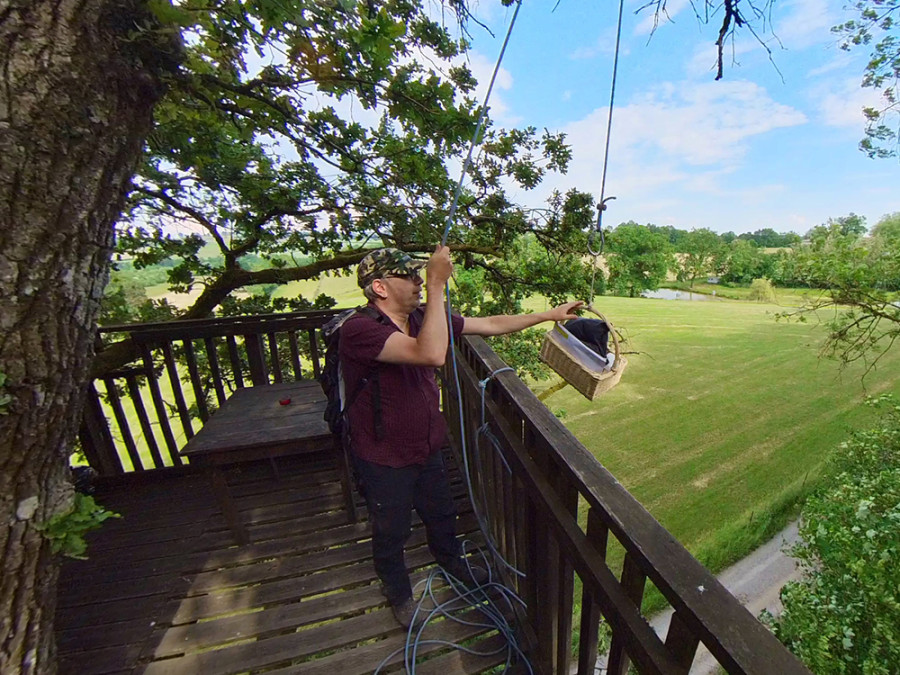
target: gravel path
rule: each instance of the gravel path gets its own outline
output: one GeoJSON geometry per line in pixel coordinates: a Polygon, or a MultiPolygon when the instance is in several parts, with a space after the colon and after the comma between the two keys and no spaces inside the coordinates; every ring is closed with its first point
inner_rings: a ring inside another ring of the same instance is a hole
{"type": "MultiPolygon", "coordinates": [[[[765,609],[777,615],[782,607],[779,598],[780,590],[786,582],[800,577],[796,561],[785,554],[783,550],[798,540],[798,523],[794,521],[769,541],[742,560],[720,573],[717,579],[756,617],[765,609]]],[[[718,672],[718,664],[701,643],[689,675],[710,675],[718,672]]],[[[655,616],[649,623],[664,640],[671,618],[672,610],[667,610],[655,616]]],[[[605,675],[605,656],[600,657],[595,675],[605,675]]]]}
{"type": "MultiPolygon", "coordinates": [[[[798,523],[794,521],[772,539],[745,558],[720,573],[717,579],[756,617],[765,609],[777,615],[782,608],[779,598],[780,590],[786,582],[799,577],[796,560],[786,555],[783,550],[798,540],[798,523]]],[[[717,672],[718,664],[701,643],[689,675],[706,675],[717,672]]],[[[673,611],[668,610],[654,617],[651,624],[658,634],[664,637],[673,611]]]]}

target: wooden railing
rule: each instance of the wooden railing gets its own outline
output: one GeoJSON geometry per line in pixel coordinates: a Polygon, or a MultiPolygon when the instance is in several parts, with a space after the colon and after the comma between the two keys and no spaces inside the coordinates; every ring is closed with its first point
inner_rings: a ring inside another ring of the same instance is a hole
{"type": "Polygon", "coordinates": [[[336,311],[320,311],[112,326],[100,328],[100,334],[110,340],[131,339],[141,356],[138,361],[94,381],[86,391],[85,411],[79,437],[81,449],[89,463],[104,476],[182,466],[179,450],[199,429],[209,416],[237,388],[318,376],[324,355],[319,329],[336,311]]]}
{"type": "MultiPolygon", "coordinates": [[[[617,482],[511,371],[492,375],[505,366],[481,338],[466,338],[456,347],[456,369],[450,364],[443,370],[444,406],[456,449],[466,451],[476,508],[500,555],[521,574],[501,572],[526,604],[519,616],[527,652],[537,673],[594,675],[599,652],[604,652],[606,673],[624,675],[632,662],[640,673],[686,674],[702,642],[727,672],[763,675],[797,675],[810,673],[617,482]],[[654,585],[675,611],[665,639],[658,638],[639,610],[646,589],[654,585]],[[601,634],[612,634],[610,647],[601,649],[601,634]]],[[[102,330],[111,337],[133,339],[141,354],[140,361],[91,384],[79,439],[90,464],[104,475],[165,469],[182,464],[177,452],[234,388],[317,376],[324,351],[317,331],[335,312],[313,312],[110,327],[102,330]]]]}
{"type": "Polygon", "coordinates": [[[475,506],[503,559],[519,572],[503,575],[525,601],[524,622],[535,672],[568,674],[575,665],[580,675],[594,674],[599,652],[605,650],[606,674],[624,675],[632,662],[640,673],[685,674],[689,669],[701,642],[728,673],[767,675],[809,675],[809,671],[638,503],[511,371],[494,374],[505,365],[480,338],[465,338],[457,349],[457,377],[451,364],[444,371],[445,412],[458,450],[466,449],[475,506]],[[667,636],[659,638],[639,611],[647,585],[654,584],[674,610],[667,636]],[[608,650],[597,649],[601,630],[612,633],[608,650]],[[608,552],[619,546],[625,558],[615,564],[609,562],[608,552]]]}

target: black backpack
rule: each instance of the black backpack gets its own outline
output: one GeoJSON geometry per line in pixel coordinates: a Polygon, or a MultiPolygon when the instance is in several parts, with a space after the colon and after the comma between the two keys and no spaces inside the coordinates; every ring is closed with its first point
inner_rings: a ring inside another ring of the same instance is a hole
{"type": "Polygon", "coordinates": [[[390,320],[372,307],[367,305],[343,311],[321,328],[326,349],[323,369],[318,379],[327,398],[327,405],[323,416],[332,433],[346,439],[347,426],[345,422],[345,415],[365,386],[372,381],[372,388],[375,435],[376,439],[383,439],[383,426],[381,416],[381,406],[379,382],[379,370],[377,366],[364,378],[360,382],[354,391],[345,394],[346,402],[341,399],[341,374],[339,354],[340,329],[345,322],[358,312],[383,324],[390,320]]]}

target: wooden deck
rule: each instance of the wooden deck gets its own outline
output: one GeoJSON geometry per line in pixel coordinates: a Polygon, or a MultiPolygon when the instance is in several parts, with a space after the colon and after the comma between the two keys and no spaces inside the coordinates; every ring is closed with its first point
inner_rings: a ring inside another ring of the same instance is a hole
{"type": "MultiPolygon", "coordinates": [[[[244,464],[227,472],[238,509],[248,526],[251,544],[236,548],[203,474],[131,476],[97,490],[96,500],[124,517],[107,522],[90,540],[88,561],[66,561],[61,569],[57,621],[60,674],[97,675],[111,673],[181,674],[298,673],[341,675],[372,673],[394,650],[402,650],[381,672],[401,671],[406,632],[396,623],[382,595],[373,570],[367,521],[347,525],[338,473],[330,456],[311,456],[278,460],[278,481],[268,463],[244,464]]],[[[417,650],[426,660],[415,669],[420,675],[486,672],[506,662],[505,648],[490,657],[479,657],[423,643],[417,650]]],[[[504,646],[495,630],[437,619],[428,626],[422,637],[462,643],[486,653],[504,646]]],[[[433,564],[420,523],[416,522],[407,552],[407,564],[417,570],[412,581],[423,578],[433,564]]],[[[461,481],[455,472],[454,488],[460,503],[460,532],[464,534],[477,530],[461,481]]]]}

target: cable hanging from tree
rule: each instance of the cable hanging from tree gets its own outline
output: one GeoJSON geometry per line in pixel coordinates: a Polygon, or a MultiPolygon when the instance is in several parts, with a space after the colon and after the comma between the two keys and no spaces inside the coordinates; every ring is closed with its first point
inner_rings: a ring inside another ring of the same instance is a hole
{"type": "Polygon", "coordinates": [[[601,181],[600,199],[597,204],[597,218],[595,227],[588,236],[587,248],[592,257],[589,301],[585,309],[597,315],[598,319],[579,320],[566,326],[558,322],[545,335],[540,354],[541,360],[563,378],[561,382],[541,393],[541,400],[570,384],[590,401],[617,385],[628,362],[622,355],[618,336],[612,323],[593,306],[596,274],[600,256],[604,251],[605,239],[602,227],[602,216],[607,207],[607,202],[616,198],[605,194],[615,97],[624,5],[624,0],[619,1],[616,36],[601,181]],[[593,248],[598,235],[600,240],[599,248],[593,248]],[[608,342],[611,335],[613,350],[608,350],[608,342]]]}

